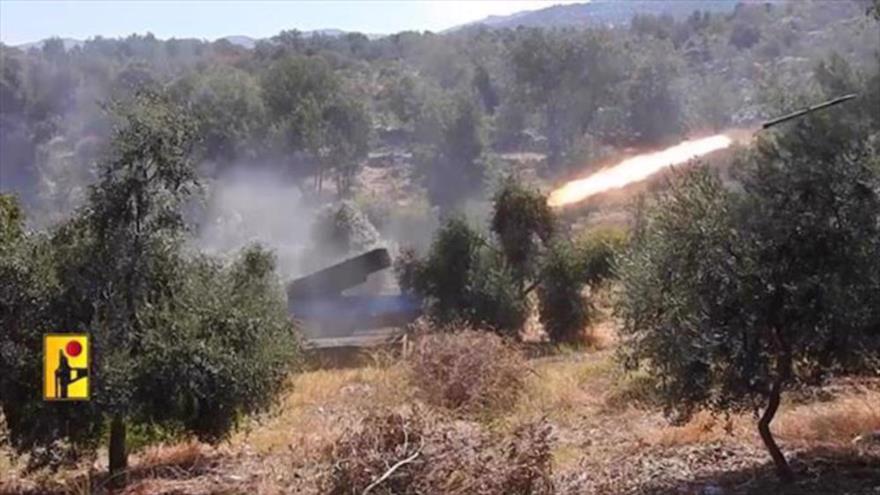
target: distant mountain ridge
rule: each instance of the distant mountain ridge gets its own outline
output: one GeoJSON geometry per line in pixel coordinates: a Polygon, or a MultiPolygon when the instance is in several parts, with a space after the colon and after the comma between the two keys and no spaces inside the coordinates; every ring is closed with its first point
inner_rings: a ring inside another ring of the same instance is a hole
{"type": "Polygon", "coordinates": [[[505,16],[490,16],[484,19],[451,28],[444,32],[450,32],[478,26],[483,26],[496,29],[526,27],[552,28],[573,27],[582,27],[602,25],[626,25],[636,14],[669,15],[679,18],[689,16],[694,10],[722,13],[732,12],[739,0],[671,0],[667,1],[653,0],[596,0],[584,3],[556,5],[536,10],[519,12],[505,16]]]}
{"type": "MultiPolygon", "coordinates": [[[[447,33],[482,26],[497,29],[524,27],[555,28],[570,27],[582,27],[604,25],[626,25],[636,14],[669,15],[679,18],[687,16],[696,10],[718,13],[732,12],[739,0],[594,0],[589,2],[572,4],[559,4],[536,10],[524,11],[502,16],[493,15],[480,20],[452,27],[440,32],[447,33]]],[[[216,40],[225,40],[235,45],[249,49],[253,49],[259,41],[263,41],[271,38],[255,38],[245,35],[229,35],[216,40]]],[[[309,37],[318,35],[336,37],[355,32],[329,28],[301,32],[302,36],[309,37]]],[[[86,41],[70,38],[62,38],[66,50],[83,45],[86,41]]],[[[20,49],[41,48],[46,40],[14,45],[20,49]]],[[[371,40],[385,36],[381,34],[366,34],[371,40]]]]}
{"type": "MultiPolygon", "coordinates": [[[[245,35],[231,35],[218,38],[212,41],[225,40],[235,45],[249,49],[253,49],[258,42],[271,39],[269,38],[256,38],[245,35]]],[[[336,37],[343,36],[351,32],[338,29],[321,29],[301,32],[302,37],[323,36],[336,37]]],[[[82,46],[87,41],[73,38],[61,38],[64,45],[65,50],[70,50],[76,47],[82,46]]],[[[28,50],[32,48],[41,49],[47,39],[39,40],[39,41],[14,45],[14,47],[23,50],[28,50]]],[[[383,35],[367,34],[366,36],[372,39],[383,35]]],[[[174,38],[177,39],[195,39],[193,38],[174,38]]],[[[109,38],[112,39],[125,39],[123,38],[109,38]]]]}
{"type": "MultiPolygon", "coordinates": [[[[63,43],[65,50],[70,50],[76,47],[84,45],[84,41],[76,39],[70,38],[60,38],[63,43]]],[[[48,39],[44,39],[44,40],[16,45],[13,46],[22,50],[28,50],[32,48],[41,49],[47,40],[48,39]]]]}

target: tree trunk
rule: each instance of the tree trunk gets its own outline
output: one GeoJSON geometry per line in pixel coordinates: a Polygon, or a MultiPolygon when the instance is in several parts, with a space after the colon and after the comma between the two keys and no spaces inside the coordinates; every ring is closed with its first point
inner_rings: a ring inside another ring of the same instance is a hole
{"type": "MultiPolygon", "coordinates": [[[[763,441],[772,458],[775,465],[777,474],[781,481],[788,483],[794,480],[794,474],[785,457],[776,442],[770,430],[770,425],[779,407],[784,380],[784,373],[779,373],[772,383],[767,407],[758,422],[758,430],[763,441]]],[[[788,363],[784,363],[780,366],[787,369],[788,363]]],[[[782,358],[784,362],[790,361],[790,359],[782,358]]]]}
{"type": "Polygon", "coordinates": [[[122,415],[114,415],[111,421],[109,449],[109,471],[111,482],[111,486],[119,488],[125,485],[127,476],[126,426],[122,415]]]}

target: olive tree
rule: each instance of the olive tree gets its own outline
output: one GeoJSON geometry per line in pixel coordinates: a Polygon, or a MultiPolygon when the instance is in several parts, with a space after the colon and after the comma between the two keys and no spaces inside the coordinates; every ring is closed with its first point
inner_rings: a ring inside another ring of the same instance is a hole
{"type": "Polygon", "coordinates": [[[523,185],[509,176],[496,192],[490,226],[494,236],[488,238],[458,217],[449,218],[437,233],[427,255],[422,258],[406,251],[397,264],[398,278],[401,288],[422,297],[429,317],[443,324],[460,320],[479,326],[487,327],[504,334],[517,336],[531,310],[530,293],[537,288],[540,318],[553,341],[574,341],[580,335],[591,315],[591,308],[583,293],[585,287],[600,280],[605,274],[591,274],[593,269],[568,241],[559,237],[556,232],[556,217],[548,206],[544,195],[523,185]]]}
{"type": "Polygon", "coordinates": [[[286,314],[283,292],[275,277],[273,255],[258,248],[248,249],[232,266],[184,251],[182,207],[196,187],[195,172],[188,158],[193,126],[187,115],[160,95],[140,95],[130,103],[112,105],[118,119],[110,148],[84,210],[49,234],[34,233],[3,240],[0,262],[4,283],[0,292],[0,350],[5,371],[0,377],[0,402],[9,430],[8,441],[15,451],[30,453],[33,463],[57,462],[59,453],[75,455],[94,451],[109,426],[109,465],[112,479],[122,481],[127,463],[127,425],[153,425],[172,431],[190,432],[206,440],[222,438],[244,414],[267,407],[281,386],[298,347],[295,331],[286,314]],[[59,332],[88,333],[91,338],[90,401],[82,403],[46,402],[40,399],[42,335],[59,332]]]}
{"type": "Polygon", "coordinates": [[[451,211],[471,195],[481,192],[486,172],[486,165],[484,157],[485,146],[482,128],[482,117],[477,106],[470,98],[461,95],[453,106],[452,116],[444,123],[439,140],[423,163],[422,169],[424,174],[429,200],[443,211],[451,211]]]}
{"type": "Polygon", "coordinates": [[[467,322],[475,326],[488,328],[504,334],[516,334],[526,319],[528,308],[525,297],[516,285],[513,273],[498,251],[488,244],[485,238],[460,217],[450,217],[441,227],[436,234],[427,256],[419,257],[408,251],[398,261],[396,269],[401,289],[421,297],[427,314],[430,318],[439,323],[467,322]]]}
{"type": "Polygon", "coordinates": [[[268,111],[274,135],[282,140],[282,148],[288,151],[307,151],[317,164],[315,179],[316,190],[321,191],[325,174],[329,171],[335,171],[338,192],[343,195],[349,193],[357,167],[368,151],[371,124],[370,115],[365,106],[352,98],[345,97],[340,79],[333,73],[329,64],[321,57],[290,56],[275,62],[262,76],[263,101],[268,111]]]}
{"type": "Polygon", "coordinates": [[[364,105],[354,99],[337,96],[334,102],[328,105],[323,112],[323,120],[324,126],[321,138],[323,144],[318,151],[319,157],[324,163],[324,168],[333,170],[338,194],[347,196],[351,191],[355,176],[363,159],[366,158],[369,146],[371,123],[369,114],[364,105]]]}
{"type": "Polygon", "coordinates": [[[204,154],[205,158],[227,164],[243,158],[250,158],[258,154],[266,129],[267,115],[257,79],[246,72],[233,67],[211,68],[203,73],[193,75],[175,83],[174,91],[191,103],[197,119],[197,131],[201,138],[200,147],[204,154]]]}
{"type": "Polygon", "coordinates": [[[785,133],[760,139],[756,149],[739,157],[735,168],[742,169],[742,188],[729,190],[704,167],[674,178],[672,186],[640,215],[630,248],[620,260],[621,296],[617,309],[623,320],[624,356],[630,366],[645,366],[654,373],[671,412],[686,417],[699,407],[721,412],[748,410],[760,412],[757,428],[782,480],[792,479],[792,471],[769,429],[786,387],[812,383],[835,371],[861,371],[877,353],[880,334],[880,174],[877,167],[878,157],[859,127],[826,115],[801,121],[785,133]]]}
{"type": "Polygon", "coordinates": [[[555,217],[547,202],[546,196],[535,190],[528,189],[511,176],[506,179],[495,194],[493,212],[491,220],[491,229],[496,236],[503,252],[517,280],[520,290],[523,290],[526,279],[535,277],[541,246],[549,242],[555,231],[555,217]]]}

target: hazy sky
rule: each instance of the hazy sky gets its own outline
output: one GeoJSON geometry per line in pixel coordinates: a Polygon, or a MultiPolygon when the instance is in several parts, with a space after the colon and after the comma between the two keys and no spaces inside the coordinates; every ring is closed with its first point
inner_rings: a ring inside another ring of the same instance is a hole
{"type": "Polygon", "coordinates": [[[492,15],[504,15],[523,10],[531,10],[561,3],[573,3],[569,0],[420,1],[281,1],[215,1],[209,0],[180,2],[165,0],[137,1],[131,0],[119,1],[0,0],[0,41],[12,45],[35,41],[53,36],[82,39],[94,36],[116,37],[149,31],[161,39],[190,37],[210,39],[231,35],[245,35],[257,38],[272,36],[282,30],[295,28],[302,31],[329,28],[380,34],[409,30],[439,30],[492,15]]]}

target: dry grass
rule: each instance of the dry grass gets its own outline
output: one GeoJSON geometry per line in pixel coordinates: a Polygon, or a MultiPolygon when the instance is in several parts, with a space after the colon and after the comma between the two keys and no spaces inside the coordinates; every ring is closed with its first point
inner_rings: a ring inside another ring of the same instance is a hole
{"type": "Polygon", "coordinates": [[[867,432],[880,431],[880,391],[866,391],[838,397],[826,402],[797,405],[784,412],[775,424],[775,433],[782,440],[793,444],[813,446],[848,446],[856,436],[867,432]]]}
{"type": "Polygon", "coordinates": [[[377,408],[398,406],[408,402],[413,394],[406,384],[404,369],[378,364],[362,368],[337,370],[319,370],[301,373],[292,378],[287,392],[281,399],[272,414],[256,420],[243,431],[233,437],[233,444],[246,444],[257,453],[271,453],[284,449],[303,459],[311,459],[339,436],[344,429],[354,423],[366,412],[377,408]]]}
{"type": "Polygon", "coordinates": [[[149,476],[160,476],[166,473],[178,473],[185,472],[190,473],[203,471],[217,453],[209,446],[193,440],[171,445],[163,444],[148,447],[140,454],[133,459],[136,469],[149,476]]]}
{"type": "MultiPolygon", "coordinates": [[[[463,416],[466,420],[453,420],[446,408],[436,408],[421,402],[424,393],[413,385],[405,362],[378,357],[370,365],[356,369],[317,370],[293,376],[274,413],[254,420],[222,447],[210,447],[193,442],[149,448],[132,457],[132,481],[125,494],[167,493],[196,494],[206,493],[323,494],[329,491],[315,482],[342,460],[369,460],[368,475],[356,483],[372,482],[410,448],[395,440],[388,449],[363,452],[376,436],[363,430],[372,424],[368,419],[421,409],[426,452],[438,467],[430,472],[421,467],[406,476],[429,492],[424,483],[448,483],[438,493],[504,493],[505,480],[519,480],[517,473],[550,473],[557,493],[637,494],[644,485],[677,493],[681,486],[690,487],[681,493],[701,493],[703,481],[735,487],[764,472],[769,459],[756,432],[754,416],[746,414],[724,419],[700,412],[684,425],[671,426],[658,411],[637,403],[642,394],[652,393],[639,379],[619,374],[612,350],[567,349],[554,355],[531,359],[519,373],[521,390],[511,406],[494,409],[492,414],[463,416]],[[524,450],[544,452],[512,463],[521,468],[495,471],[495,481],[484,487],[475,485],[486,468],[499,469],[524,450]],[[725,473],[733,473],[730,481],[716,481],[725,473]]],[[[788,397],[772,426],[788,456],[813,462],[817,449],[828,448],[857,454],[861,449],[850,444],[855,435],[880,428],[880,386],[836,381],[820,401],[815,398],[794,402],[788,397]]],[[[84,462],[78,470],[16,478],[7,475],[17,464],[7,462],[0,474],[0,493],[101,493],[101,467],[84,462]]],[[[444,384],[459,378],[438,377],[444,384]]],[[[763,484],[773,477],[770,469],[763,484]]],[[[862,457],[861,463],[877,457],[862,457]]]]}
{"type": "Polygon", "coordinates": [[[582,414],[592,408],[598,407],[603,401],[604,395],[611,380],[614,364],[610,354],[606,352],[587,354],[579,352],[572,352],[567,355],[540,359],[532,362],[532,371],[527,378],[524,391],[511,417],[515,421],[547,416],[557,421],[565,421],[575,415],[582,414]]]}
{"type": "Polygon", "coordinates": [[[523,389],[527,368],[524,356],[500,337],[491,332],[467,330],[428,334],[418,337],[407,360],[409,382],[419,391],[420,397],[430,404],[466,414],[489,415],[508,410],[515,405],[523,389]]]}
{"type": "MultiPolygon", "coordinates": [[[[858,435],[874,431],[880,431],[880,392],[855,388],[843,388],[834,396],[826,401],[801,404],[786,403],[781,408],[771,427],[777,439],[788,449],[807,449],[849,447],[858,435]]],[[[727,417],[718,417],[704,411],[698,413],[685,424],[678,426],[663,424],[646,428],[641,434],[644,443],[652,446],[667,447],[718,442],[742,441],[761,446],[756,430],[756,418],[749,414],[740,414],[727,417]]]]}
{"type": "Polygon", "coordinates": [[[554,493],[551,457],[552,431],[548,424],[541,422],[521,425],[506,437],[489,436],[478,424],[449,420],[418,407],[404,412],[388,412],[366,417],[361,424],[345,433],[329,451],[329,468],[322,478],[321,493],[336,495],[355,493],[397,494],[401,495],[426,493],[503,495],[515,493],[541,495],[554,493]]]}
{"type": "Polygon", "coordinates": [[[754,421],[751,417],[740,415],[735,415],[728,417],[720,417],[705,411],[700,411],[684,425],[672,425],[665,423],[648,428],[641,433],[644,443],[651,446],[665,448],[699,444],[708,444],[718,442],[726,442],[738,439],[751,439],[754,428],[754,421]]]}

